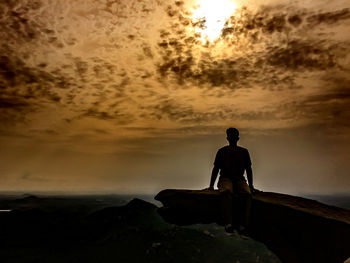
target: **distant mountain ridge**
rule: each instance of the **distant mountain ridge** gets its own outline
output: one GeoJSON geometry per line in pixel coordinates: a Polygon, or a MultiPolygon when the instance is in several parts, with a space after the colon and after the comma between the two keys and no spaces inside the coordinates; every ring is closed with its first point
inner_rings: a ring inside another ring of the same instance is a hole
{"type": "Polygon", "coordinates": [[[317,194],[314,194],[310,195],[305,195],[306,198],[308,198],[316,200],[329,205],[335,206],[346,209],[350,210],[350,195],[348,194],[337,194],[327,195],[317,194]]]}

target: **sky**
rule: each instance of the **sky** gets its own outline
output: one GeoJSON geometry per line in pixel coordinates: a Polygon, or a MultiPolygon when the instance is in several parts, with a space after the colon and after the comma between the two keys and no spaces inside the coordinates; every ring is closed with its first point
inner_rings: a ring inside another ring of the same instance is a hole
{"type": "Polygon", "coordinates": [[[178,1],[162,0],[75,0],[13,0],[0,2],[0,191],[95,191],[119,193],[156,193],[164,188],[201,189],[208,187],[214,158],[217,150],[227,144],[225,131],[229,126],[240,129],[240,145],[248,149],[252,160],[255,187],[260,190],[294,194],[312,193],[333,194],[350,192],[350,4],[348,0],[310,0],[298,1],[276,0],[237,1],[231,0],[199,0],[178,1]]]}

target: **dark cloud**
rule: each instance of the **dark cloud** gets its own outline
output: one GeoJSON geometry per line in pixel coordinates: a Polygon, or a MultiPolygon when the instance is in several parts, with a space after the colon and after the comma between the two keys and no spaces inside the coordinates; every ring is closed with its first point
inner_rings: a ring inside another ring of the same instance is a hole
{"type": "Polygon", "coordinates": [[[0,56],[0,82],[1,92],[0,96],[1,104],[1,120],[10,123],[15,123],[20,120],[24,120],[26,115],[42,107],[45,102],[52,103],[58,103],[61,101],[61,97],[54,88],[64,88],[69,85],[69,81],[64,76],[60,76],[57,72],[53,73],[49,73],[37,68],[29,67],[21,60],[8,54],[8,56],[0,56]]]}
{"type": "MultiPolygon", "coordinates": [[[[17,91],[27,98],[44,96],[45,97],[52,98],[54,93],[54,88],[64,89],[72,86],[75,84],[58,69],[49,72],[45,71],[39,67],[32,67],[27,65],[23,60],[8,52],[6,55],[0,56],[0,84],[5,92],[15,92],[17,91]]],[[[53,100],[57,102],[57,99],[53,100]]]]}
{"type": "MultiPolygon", "coordinates": [[[[234,35],[234,38],[232,39],[233,43],[240,37],[247,37],[252,40],[259,40],[262,36],[266,35],[270,35],[274,33],[283,33],[289,31],[294,27],[299,27],[303,20],[303,16],[292,13],[288,14],[280,12],[276,12],[277,7],[272,7],[264,6],[266,7],[261,7],[258,11],[254,12],[245,7],[243,7],[239,16],[231,16],[227,22],[222,32],[222,37],[227,39],[234,35]]],[[[282,9],[286,9],[283,6],[282,9]]]]}
{"type": "MultiPolygon", "coordinates": [[[[19,49],[24,51],[24,56],[28,58],[34,55],[31,51],[31,47],[43,42],[47,45],[50,45],[54,48],[58,48],[60,49],[64,47],[64,43],[57,33],[57,28],[53,28],[53,24],[47,19],[47,15],[43,1],[38,1],[1,1],[0,6],[1,13],[0,18],[0,38],[8,40],[2,44],[2,48],[9,49],[15,52],[19,49]]],[[[68,41],[72,42],[72,38],[68,41]]],[[[53,19],[52,15],[50,18],[53,19]]]]}
{"type": "Polygon", "coordinates": [[[179,121],[190,116],[191,115],[193,115],[193,110],[192,106],[188,105],[184,105],[184,103],[177,102],[171,99],[163,99],[158,101],[155,105],[148,107],[147,109],[149,112],[144,115],[142,115],[142,117],[146,117],[154,119],[160,120],[165,118],[174,121],[179,121]]]}
{"type": "MultiPolygon", "coordinates": [[[[0,87],[1,91],[0,96],[1,105],[0,110],[0,120],[8,125],[17,123],[26,120],[26,116],[34,112],[38,112],[42,111],[49,105],[56,104],[68,106],[76,106],[85,102],[84,97],[90,95],[95,98],[90,105],[95,107],[105,103],[106,97],[121,100],[127,98],[124,91],[130,80],[126,74],[122,74],[119,81],[113,83],[111,77],[115,73],[115,66],[105,61],[94,58],[89,63],[77,57],[67,56],[71,61],[77,77],[70,76],[68,73],[63,73],[64,68],[59,68],[48,70],[44,64],[37,67],[30,66],[23,60],[17,57],[13,52],[7,51],[5,55],[0,56],[0,87]],[[90,78],[91,70],[95,73],[95,82],[86,83],[90,78]],[[91,87],[91,92],[86,92],[86,87],[91,87]]],[[[118,123],[124,122],[126,113],[120,113],[121,109],[116,107],[120,102],[111,100],[108,104],[110,108],[114,112],[107,112],[103,109],[89,110],[85,111],[84,108],[75,108],[75,112],[83,112],[82,115],[91,116],[102,119],[119,119],[118,123]]]]}
{"type": "MultiPolygon", "coordinates": [[[[142,113],[141,117],[148,119],[163,120],[169,120],[181,124],[186,130],[197,131],[206,127],[212,128],[212,125],[208,124],[218,122],[220,123],[225,122],[225,123],[241,121],[243,120],[254,121],[274,120],[278,119],[276,111],[272,110],[246,110],[244,111],[231,105],[223,106],[223,105],[219,108],[214,108],[210,110],[204,111],[197,109],[187,102],[187,103],[167,98],[159,99],[158,100],[157,104],[147,108],[142,113]],[[199,128],[195,128],[197,124],[199,128]]],[[[150,133],[152,132],[148,128],[145,132],[150,133]]],[[[183,128],[179,127],[176,129],[180,130],[183,128]]]]}
{"type": "Polygon", "coordinates": [[[98,110],[99,109],[90,108],[82,114],[76,117],[75,119],[79,119],[87,117],[95,118],[96,119],[108,121],[119,125],[128,124],[132,123],[135,119],[135,115],[116,111],[110,112],[98,110]]]}
{"type": "Polygon", "coordinates": [[[323,94],[319,94],[311,96],[305,102],[305,104],[314,108],[315,114],[318,114],[317,119],[322,119],[324,122],[326,124],[336,132],[342,132],[346,131],[347,134],[350,130],[350,122],[349,124],[350,114],[349,108],[350,102],[350,80],[348,76],[338,76],[334,74],[329,74],[323,78],[324,87],[328,91],[323,94]]]}
{"type": "Polygon", "coordinates": [[[300,9],[286,5],[281,5],[277,6],[262,6],[257,11],[253,11],[245,7],[242,8],[239,15],[234,15],[226,22],[226,26],[222,31],[222,37],[231,39],[234,43],[241,37],[247,37],[255,43],[262,39],[262,38],[270,36],[276,33],[279,34],[292,34],[294,33],[300,36],[307,31],[311,30],[323,23],[329,25],[345,20],[350,19],[350,10],[347,8],[341,10],[337,10],[329,12],[315,12],[314,10],[300,9]]]}
{"type": "Polygon", "coordinates": [[[350,125],[349,121],[350,117],[349,107],[350,103],[350,92],[349,88],[350,84],[350,80],[348,76],[340,75],[337,73],[331,72],[324,75],[321,82],[322,88],[319,93],[300,98],[284,105],[280,107],[281,118],[288,119],[293,121],[302,120],[306,120],[306,126],[312,125],[317,130],[326,134],[338,135],[350,133],[350,125]]]}
{"type": "Polygon", "coordinates": [[[192,105],[179,101],[167,98],[158,100],[157,104],[146,108],[140,117],[153,119],[158,120],[169,120],[173,122],[177,122],[184,125],[193,124],[199,124],[209,122],[215,120],[221,120],[225,117],[221,110],[217,111],[209,112],[205,112],[199,111],[194,109],[192,105]]]}
{"type": "Polygon", "coordinates": [[[350,9],[348,8],[344,8],[344,9],[331,12],[324,12],[316,14],[311,15],[307,17],[307,22],[308,22],[310,26],[315,26],[319,24],[325,24],[332,25],[344,20],[350,19],[350,9]]]}
{"type": "Polygon", "coordinates": [[[29,101],[28,99],[16,97],[6,97],[2,95],[0,95],[0,120],[3,126],[10,126],[15,124],[19,124],[24,122],[28,120],[26,118],[27,114],[32,113],[38,110],[38,107],[32,102],[34,101],[29,101]]]}
{"type": "Polygon", "coordinates": [[[87,62],[83,61],[79,58],[78,58],[73,59],[75,60],[75,68],[77,75],[83,78],[85,74],[88,70],[89,66],[87,62]]]}
{"type": "Polygon", "coordinates": [[[169,75],[174,76],[176,80],[179,84],[183,84],[186,80],[198,85],[209,84],[212,86],[222,86],[220,85],[230,86],[232,83],[246,80],[249,75],[253,73],[251,66],[246,58],[228,59],[223,59],[219,60],[209,54],[203,54],[198,64],[192,54],[191,46],[187,47],[186,52],[182,52],[182,49],[177,51],[176,49],[183,46],[183,44],[179,44],[177,41],[173,41],[165,50],[165,54],[176,54],[169,56],[163,56],[163,62],[158,65],[158,71],[163,77],[169,75]],[[245,64],[249,67],[241,67],[245,64]]]}
{"type": "Polygon", "coordinates": [[[9,109],[22,108],[26,108],[30,106],[31,104],[25,101],[22,101],[17,98],[0,98],[0,108],[3,109],[9,109]]]}
{"type": "Polygon", "coordinates": [[[296,70],[300,69],[307,70],[323,70],[330,69],[338,65],[337,60],[340,59],[336,57],[335,53],[338,48],[339,51],[339,45],[330,45],[321,41],[302,41],[294,40],[287,43],[282,47],[273,48],[267,52],[265,59],[268,64],[275,67],[279,67],[291,70],[296,70]]]}
{"type": "Polygon", "coordinates": [[[92,109],[90,109],[85,113],[83,114],[84,118],[85,116],[87,117],[91,117],[104,120],[108,120],[115,119],[113,118],[115,117],[110,114],[104,111],[100,111],[92,109]]]}
{"type": "Polygon", "coordinates": [[[151,59],[153,58],[153,53],[151,47],[146,43],[144,44],[142,49],[145,56],[151,59]]]}
{"type": "Polygon", "coordinates": [[[205,27],[205,20],[200,23],[182,23],[188,16],[182,8],[177,6],[169,7],[174,27],[167,30],[161,30],[158,45],[158,51],[162,58],[156,66],[163,82],[166,76],[182,85],[187,82],[203,87],[208,85],[214,87],[219,86],[232,89],[243,88],[248,88],[254,85],[268,86],[277,90],[283,87],[294,88],[302,86],[295,84],[295,78],[299,71],[325,71],[336,67],[341,68],[339,61],[346,55],[350,45],[347,41],[342,42],[331,39],[331,31],[322,35],[313,34],[318,26],[333,24],[349,18],[349,10],[345,9],[337,11],[316,13],[312,10],[291,8],[283,5],[279,6],[266,6],[254,11],[244,7],[228,20],[222,31],[221,39],[216,42],[203,44],[199,34],[190,28],[205,27]],[[222,58],[212,53],[218,43],[224,43],[228,46],[225,51],[228,55],[222,58]],[[184,36],[181,27],[187,28],[190,33],[184,36]]]}
{"type": "Polygon", "coordinates": [[[14,9],[15,6],[12,7],[5,2],[3,2],[0,6],[3,11],[0,22],[0,26],[2,30],[2,34],[5,34],[9,36],[15,37],[17,41],[30,41],[36,38],[40,35],[40,27],[37,22],[30,19],[28,15],[28,11],[34,8],[37,9],[41,6],[37,6],[29,4],[21,7],[21,8],[14,9]]]}

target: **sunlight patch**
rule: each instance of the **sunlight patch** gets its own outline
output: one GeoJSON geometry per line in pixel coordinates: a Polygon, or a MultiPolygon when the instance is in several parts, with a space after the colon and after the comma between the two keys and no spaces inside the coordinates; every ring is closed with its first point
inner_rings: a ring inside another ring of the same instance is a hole
{"type": "Polygon", "coordinates": [[[237,7],[237,6],[233,1],[227,0],[220,0],[216,1],[210,0],[199,0],[196,7],[193,11],[192,17],[194,21],[202,21],[204,25],[200,28],[197,28],[196,31],[202,34],[203,41],[208,40],[212,42],[219,37],[227,19],[233,14],[237,7]]]}

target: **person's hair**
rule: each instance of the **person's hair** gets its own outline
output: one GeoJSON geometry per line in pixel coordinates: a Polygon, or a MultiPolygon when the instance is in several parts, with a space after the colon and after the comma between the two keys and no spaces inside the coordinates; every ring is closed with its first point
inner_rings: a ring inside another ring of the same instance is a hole
{"type": "Polygon", "coordinates": [[[239,138],[239,133],[238,129],[234,128],[228,128],[226,131],[227,136],[231,136],[230,137],[232,136],[238,138],[239,138]]]}

